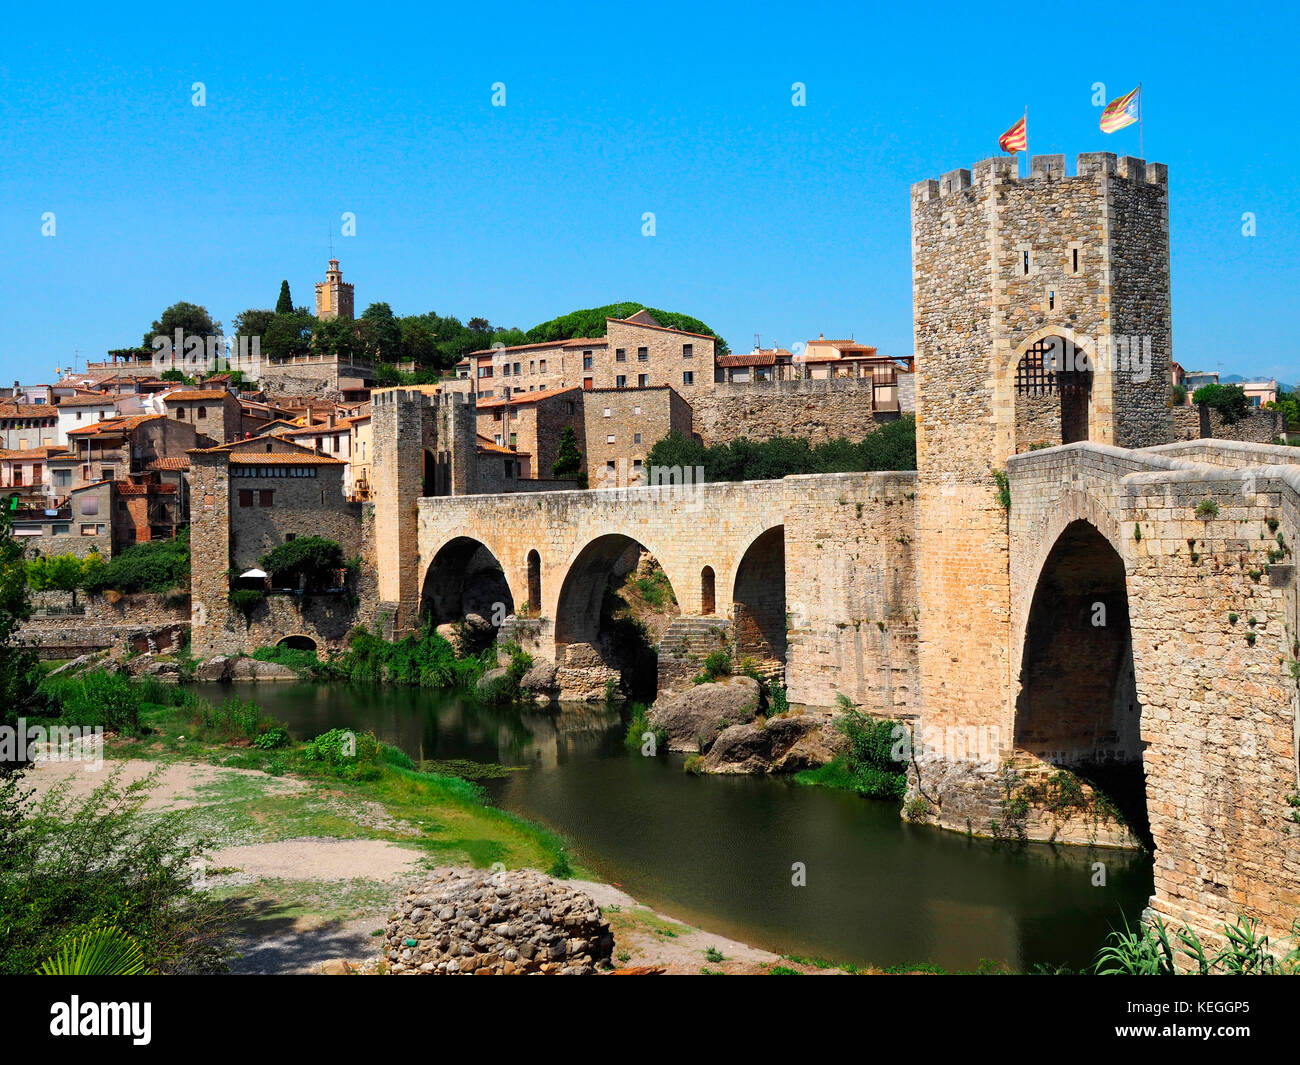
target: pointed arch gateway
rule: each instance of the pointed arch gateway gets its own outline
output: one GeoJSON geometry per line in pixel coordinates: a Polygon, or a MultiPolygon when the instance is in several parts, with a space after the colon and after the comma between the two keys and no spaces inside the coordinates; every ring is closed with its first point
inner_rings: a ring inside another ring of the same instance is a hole
{"type": "Polygon", "coordinates": [[[1094,356],[1066,330],[1033,337],[1025,344],[1014,368],[1014,450],[1018,453],[1036,446],[1066,444],[1089,440],[1094,410],[1094,356]]]}

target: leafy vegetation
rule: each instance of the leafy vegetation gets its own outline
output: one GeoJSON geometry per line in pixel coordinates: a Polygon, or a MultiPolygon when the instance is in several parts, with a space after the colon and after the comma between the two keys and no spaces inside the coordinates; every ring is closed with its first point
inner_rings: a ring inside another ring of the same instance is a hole
{"type": "MultiPolygon", "coordinates": [[[[1267,935],[1261,933],[1254,918],[1240,914],[1234,924],[1221,924],[1220,929],[1226,942],[1220,952],[1209,954],[1194,931],[1183,926],[1172,938],[1162,918],[1157,917],[1153,923],[1131,928],[1125,920],[1123,929],[1112,931],[1097,956],[1093,971],[1099,975],[1175,975],[1185,971],[1195,975],[1283,975],[1300,973],[1300,945],[1284,953],[1273,948],[1267,935]],[[1185,961],[1182,968],[1177,965],[1179,956],[1185,961]]],[[[1300,919],[1292,925],[1293,937],[1300,941],[1300,919]]]]}
{"type": "Polygon", "coordinates": [[[419,634],[411,634],[395,642],[386,641],[378,634],[359,629],[352,634],[349,651],[332,662],[329,668],[331,675],[359,683],[386,683],[428,688],[471,689],[486,670],[495,666],[495,647],[490,647],[479,656],[458,659],[450,643],[436,632],[431,622],[427,622],[419,634]]]}
{"type": "Polygon", "coordinates": [[[90,671],[70,676],[48,677],[41,681],[38,692],[44,703],[46,713],[57,718],[62,724],[83,727],[102,726],[105,730],[133,734],[138,733],[140,711],[147,694],[152,694],[152,689],[121,674],[111,674],[101,671],[90,671]]]}
{"type": "Polygon", "coordinates": [[[28,584],[33,591],[40,592],[53,590],[66,591],[71,594],[71,605],[76,608],[76,590],[82,587],[104,567],[105,563],[97,552],[93,552],[84,559],[70,554],[38,557],[27,562],[26,567],[28,584]]]}
{"type": "Polygon", "coordinates": [[[538,343],[586,337],[603,337],[607,335],[607,318],[625,319],[645,309],[664,327],[715,337],[715,353],[722,356],[730,353],[725,341],[698,319],[681,313],[654,309],[637,302],[621,302],[600,307],[574,311],[534,326],[526,332],[526,343],[538,343]]]}
{"type": "Polygon", "coordinates": [[[1251,413],[1250,400],[1241,386],[1234,384],[1209,384],[1196,389],[1193,394],[1193,403],[1217,411],[1226,424],[1233,425],[1251,413]]]}
{"type": "Polygon", "coordinates": [[[134,938],[113,927],[104,927],[94,929],[79,937],[65,939],[59,951],[40,966],[38,972],[43,975],[72,975],[107,976],[140,975],[146,972],[142,949],[134,938]]]}
{"type": "MultiPolygon", "coordinates": [[[[40,672],[35,653],[30,647],[16,642],[15,635],[19,627],[31,614],[23,545],[12,536],[12,516],[8,511],[0,510],[0,726],[15,728],[18,719],[33,702],[40,672]]],[[[20,763],[0,761],[0,777],[20,763]]]]}
{"type": "Polygon", "coordinates": [[[688,468],[703,467],[703,478],[709,482],[776,479],[795,474],[889,470],[914,470],[916,466],[915,424],[913,418],[907,417],[885,424],[858,444],[842,438],[813,447],[805,438],[776,438],[760,442],[741,439],[729,443],[707,446],[677,431],[655,443],[648,453],[647,467],[688,468]]]}
{"type": "Polygon", "coordinates": [[[573,426],[565,426],[562,432],[556,459],[552,465],[552,473],[555,479],[576,481],[584,489],[587,485],[586,477],[581,471],[582,455],[577,445],[576,434],[573,426]]]}
{"type": "Polygon", "coordinates": [[[297,588],[302,581],[305,591],[321,591],[335,585],[335,574],[346,566],[341,546],[334,540],[318,536],[306,536],[287,541],[260,558],[260,565],[269,575],[274,585],[297,588]]]}
{"type": "Polygon", "coordinates": [[[797,773],[794,779],[801,784],[827,786],[855,792],[866,797],[902,800],[906,790],[905,766],[895,758],[897,722],[888,719],[874,720],[861,713],[842,693],[837,700],[840,713],[835,722],[836,728],[849,740],[849,751],[818,768],[797,773]]]}
{"type": "Polygon", "coordinates": [[[641,755],[646,751],[646,739],[651,736],[654,742],[650,748],[656,756],[667,750],[668,734],[663,727],[654,725],[649,721],[647,707],[639,703],[632,706],[632,716],[628,726],[624,741],[625,748],[632,754],[641,755]]]}
{"type": "Polygon", "coordinates": [[[723,678],[731,676],[733,672],[733,665],[730,651],[720,649],[709,653],[702,664],[701,672],[692,679],[695,684],[711,683],[723,678]]]}
{"type": "Polygon", "coordinates": [[[229,924],[226,910],[193,887],[193,867],[209,845],[192,818],[183,812],[145,812],[144,805],[157,780],[157,774],[125,785],[115,771],[87,797],[74,798],[69,783],[54,787],[37,803],[18,772],[0,782],[0,914],[4,915],[4,935],[0,937],[0,973],[33,973],[44,965],[75,964],[91,944],[84,941],[110,927],[138,945],[143,966],[163,974],[217,971],[224,967],[223,937],[229,924]]]}
{"type": "Polygon", "coordinates": [[[152,540],[129,547],[93,572],[86,575],[83,586],[88,593],[97,594],[109,589],[124,593],[147,592],[163,593],[177,588],[188,590],[190,575],[190,557],[189,528],[181,530],[173,540],[152,540]]]}

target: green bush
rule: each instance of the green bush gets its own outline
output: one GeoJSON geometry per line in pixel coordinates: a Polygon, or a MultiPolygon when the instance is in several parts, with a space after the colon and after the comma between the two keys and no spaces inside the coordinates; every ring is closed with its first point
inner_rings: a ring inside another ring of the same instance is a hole
{"type": "Polygon", "coordinates": [[[253,742],[253,746],[262,750],[274,750],[287,746],[290,741],[290,737],[286,729],[279,725],[273,725],[260,734],[253,742]]]}
{"type": "Polygon", "coordinates": [[[256,744],[263,735],[276,727],[276,723],[265,717],[258,705],[249,700],[232,697],[225,700],[219,705],[203,700],[196,701],[191,712],[192,724],[204,738],[222,742],[243,739],[256,744]]]}
{"type": "Polygon", "coordinates": [[[58,717],[63,724],[85,727],[101,726],[109,731],[132,733],[138,731],[140,710],[147,691],[152,697],[147,701],[159,701],[162,696],[156,689],[164,687],[157,681],[146,687],[145,682],[134,682],[124,675],[93,671],[72,676],[46,678],[39,687],[50,714],[58,717]]]}
{"type": "Polygon", "coordinates": [[[330,674],[328,668],[324,668],[315,651],[281,645],[259,647],[252,655],[254,660],[288,666],[303,676],[312,677],[326,677],[330,674]]]}
{"type": "Polygon", "coordinates": [[[768,693],[769,703],[768,712],[769,716],[777,716],[788,712],[790,708],[786,688],[774,679],[768,683],[768,693]]]}
{"type": "Polygon", "coordinates": [[[835,722],[837,729],[849,740],[849,751],[819,768],[798,773],[794,776],[798,783],[831,787],[851,791],[868,798],[885,798],[901,800],[906,792],[906,767],[894,759],[897,721],[869,719],[841,695],[839,702],[841,713],[835,722]]]}
{"type": "Polygon", "coordinates": [[[147,592],[163,593],[179,587],[188,589],[190,574],[189,529],[180,530],[174,540],[152,540],[127,548],[85,578],[83,586],[88,593],[97,594],[109,589],[124,593],[147,592]]]}
{"type": "Polygon", "coordinates": [[[373,732],[357,732],[341,729],[333,729],[306,743],[301,751],[304,762],[318,765],[337,776],[353,780],[372,779],[379,775],[378,761],[381,745],[373,732]]]}
{"type": "Polygon", "coordinates": [[[1241,386],[1234,384],[1225,385],[1211,384],[1196,389],[1193,395],[1193,403],[1207,407],[1218,412],[1226,424],[1234,424],[1251,413],[1251,403],[1241,386]]]}
{"type": "Polygon", "coordinates": [[[695,684],[709,683],[732,675],[733,665],[730,653],[724,650],[720,650],[709,653],[706,657],[700,673],[693,679],[695,684]]]}
{"type": "Polygon", "coordinates": [[[250,618],[255,609],[263,603],[266,597],[262,590],[240,588],[231,590],[228,594],[228,601],[232,607],[244,616],[246,620],[250,618]]]}
{"type": "Polygon", "coordinates": [[[642,704],[635,704],[632,709],[632,715],[624,740],[624,746],[630,753],[640,755],[647,735],[654,735],[654,751],[656,755],[666,752],[668,738],[666,730],[659,726],[651,725],[647,715],[647,708],[642,704]]]}
{"type": "Polygon", "coordinates": [[[841,438],[813,447],[806,438],[775,438],[761,442],[739,439],[730,443],[707,446],[677,430],[654,444],[647,456],[645,467],[703,467],[704,480],[711,482],[776,479],[795,474],[916,469],[915,421],[912,417],[905,417],[885,424],[857,444],[841,438]]]}
{"type": "Polygon", "coordinates": [[[341,547],[336,541],[318,536],[307,536],[288,541],[269,552],[260,559],[260,565],[270,575],[273,585],[296,588],[304,578],[306,591],[317,591],[333,586],[336,571],[347,568],[341,547]]]}
{"type": "Polygon", "coordinates": [[[224,966],[229,912],[194,888],[191,868],[209,844],[192,812],[146,812],[143,805],[157,782],[157,774],[124,786],[116,770],[88,796],[74,797],[69,782],[56,786],[37,803],[19,773],[0,780],[0,906],[4,934],[0,936],[0,973],[27,975],[63,951],[75,951],[81,938],[112,927],[137,944],[145,967],[164,974],[220,971],[224,966]]]}
{"type": "Polygon", "coordinates": [[[490,647],[480,656],[458,660],[450,643],[435,631],[430,621],[422,631],[394,642],[387,641],[377,634],[358,629],[352,635],[348,651],[329,666],[332,675],[358,683],[388,683],[429,688],[471,690],[485,671],[495,666],[495,647],[490,647]]]}

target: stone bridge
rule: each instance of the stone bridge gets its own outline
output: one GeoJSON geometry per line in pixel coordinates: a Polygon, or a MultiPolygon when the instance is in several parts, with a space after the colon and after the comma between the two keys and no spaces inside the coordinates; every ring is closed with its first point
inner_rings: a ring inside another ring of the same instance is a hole
{"type": "Polygon", "coordinates": [[[556,662],[566,696],[594,696],[618,667],[617,634],[602,633],[602,605],[608,585],[632,571],[645,551],[655,558],[668,578],[681,613],[660,642],[660,680],[665,686],[697,671],[704,654],[733,640],[736,658],[751,657],[774,673],[784,669],[792,700],[828,706],[841,691],[858,701],[904,713],[915,704],[915,581],[911,553],[916,475],[908,472],[798,476],[774,481],[583,491],[422,498],[417,505],[421,614],[441,624],[474,612],[512,618],[507,628],[536,655],[556,662]]]}
{"type": "MultiPolygon", "coordinates": [[[[1094,781],[1132,769],[1141,783],[1155,858],[1153,909],[1178,926],[1185,922],[1213,939],[1214,928],[1244,912],[1258,917],[1275,936],[1285,936],[1300,913],[1300,825],[1296,824],[1300,765],[1300,698],[1297,687],[1299,621],[1293,550],[1300,528],[1300,450],[1288,447],[1200,439],[1134,451],[1085,442],[1010,457],[1007,608],[988,618],[989,657],[997,659],[1005,631],[1004,689],[990,694],[968,670],[954,669],[941,678],[921,670],[922,714],[932,747],[948,733],[986,730],[996,738],[998,770],[987,774],[983,791],[971,776],[954,779],[950,757],[921,757],[916,776],[921,792],[942,800],[932,818],[948,827],[978,830],[1005,816],[1005,766],[1038,764],[1083,770],[1094,781]],[[942,684],[950,697],[931,705],[930,694],[942,684]],[[966,714],[938,709],[966,705],[966,714]]],[[[944,635],[923,633],[921,638],[942,646],[944,635]]],[[[927,564],[927,540],[921,539],[920,565],[927,564]]]]}

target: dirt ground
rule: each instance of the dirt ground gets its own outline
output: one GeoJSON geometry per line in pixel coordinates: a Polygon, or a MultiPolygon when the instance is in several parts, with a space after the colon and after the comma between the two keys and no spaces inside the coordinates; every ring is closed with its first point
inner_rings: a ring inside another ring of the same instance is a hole
{"type": "MultiPolygon", "coordinates": [[[[426,853],[385,840],[309,836],[263,841],[241,841],[212,851],[203,873],[206,887],[233,903],[239,915],[231,969],[238,974],[278,974],[334,972],[374,972],[382,968],[382,932],[386,919],[410,885],[426,876],[432,867],[426,853]]],[[[838,972],[802,964],[696,928],[649,909],[613,885],[572,879],[568,885],[591,896],[610,922],[615,938],[615,967],[680,974],[764,974],[775,968],[803,973],[838,972]]],[[[40,762],[26,779],[39,796],[64,783],[75,797],[88,794],[115,770],[126,783],[157,773],[158,781],[144,808],[157,811],[204,808],[219,791],[249,795],[244,801],[255,807],[258,795],[289,795],[307,788],[306,782],[249,770],[182,762],[163,764],[137,759],[107,761],[100,772],[88,772],[77,762],[40,762]]]]}

